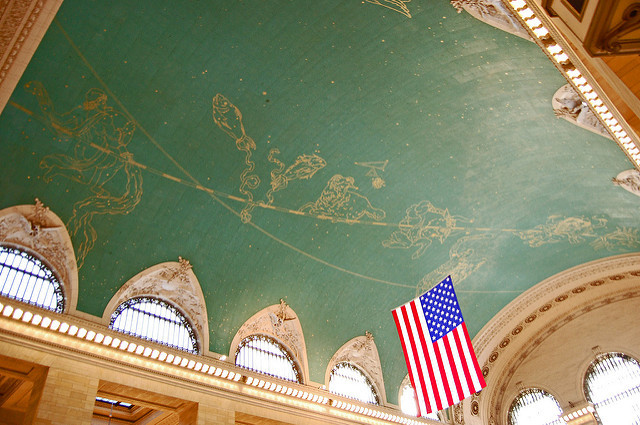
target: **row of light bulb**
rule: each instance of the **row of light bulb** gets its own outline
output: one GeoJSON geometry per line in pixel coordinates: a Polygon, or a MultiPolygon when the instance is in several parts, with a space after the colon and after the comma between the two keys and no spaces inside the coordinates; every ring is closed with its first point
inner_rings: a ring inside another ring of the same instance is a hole
{"type": "Polygon", "coordinates": [[[595,92],[579,70],[572,64],[569,57],[563,50],[551,37],[549,32],[535,15],[524,0],[509,0],[510,4],[537,38],[542,42],[550,56],[559,64],[561,69],[577,88],[604,122],[610,131],[627,153],[633,160],[637,167],[640,167],[640,151],[631,138],[595,92]]]}
{"type": "Polygon", "coordinates": [[[567,422],[569,421],[586,415],[595,412],[595,408],[591,405],[589,405],[585,407],[576,411],[563,416],[562,419],[567,422]]]}
{"type": "MultiPolygon", "coordinates": [[[[88,341],[121,350],[130,353],[224,379],[237,382],[244,378],[241,373],[222,368],[139,344],[81,327],[53,318],[18,307],[4,304],[0,302],[0,311],[2,316],[88,341]]],[[[328,398],[323,395],[301,390],[254,377],[247,376],[243,379],[246,384],[266,390],[324,405],[330,404],[332,407],[395,423],[410,425],[418,425],[424,422],[413,419],[391,414],[378,410],[328,398]]],[[[224,356],[220,359],[224,360],[224,356]]]]}

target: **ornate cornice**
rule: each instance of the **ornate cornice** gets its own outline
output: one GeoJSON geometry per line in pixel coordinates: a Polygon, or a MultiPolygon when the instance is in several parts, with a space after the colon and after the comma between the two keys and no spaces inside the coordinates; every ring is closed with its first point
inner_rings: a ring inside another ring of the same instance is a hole
{"type": "Polygon", "coordinates": [[[0,113],[4,107],[51,22],[63,0],[7,0],[0,2],[0,113]]]}
{"type": "Polygon", "coordinates": [[[544,281],[523,294],[502,310],[476,337],[474,344],[488,387],[480,393],[464,401],[462,408],[469,423],[501,424],[504,407],[502,403],[510,383],[510,378],[534,350],[550,336],[561,328],[577,318],[597,308],[633,297],[640,297],[640,288],[634,284],[640,276],[640,254],[631,254],[597,261],[568,270],[544,281]]]}

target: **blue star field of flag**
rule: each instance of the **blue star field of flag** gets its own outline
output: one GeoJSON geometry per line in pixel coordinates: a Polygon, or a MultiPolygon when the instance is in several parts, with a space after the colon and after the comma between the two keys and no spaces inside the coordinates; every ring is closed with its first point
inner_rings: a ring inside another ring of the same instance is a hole
{"type": "Polygon", "coordinates": [[[452,282],[450,277],[447,278],[420,297],[423,312],[424,312],[431,339],[434,343],[463,322],[461,311],[454,291],[452,282]]]}

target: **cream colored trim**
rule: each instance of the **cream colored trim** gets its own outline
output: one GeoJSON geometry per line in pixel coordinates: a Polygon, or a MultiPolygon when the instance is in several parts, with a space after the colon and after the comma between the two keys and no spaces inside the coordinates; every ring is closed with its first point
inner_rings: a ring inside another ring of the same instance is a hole
{"type": "Polygon", "coordinates": [[[295,311],[282,300],[280,304],[274,305],[267,307],[250,317],[240,328],[237,332],[232,341],[229,352],[229,361],[235,364],[235,357],[239,345],[242,340],[252,335],[266,335],[273,338],[289,350],[298,364],[302,375],[303,383],[309,383],[309,373],[305,340],[301,324],[295,311]]]}
{"type": "MultiPolygon", "coordinates": [[[[337,396],[312,386],[285,381],[248,371],[219,360],[213,356],[194,355],[149,342],[136,340],[97,324],[66,315],[48,312],[3,297],[0,301],[0,353],[51,367],[65,375],[92,377],[96,384],[101,379],[162,393],[198,403],[200,407],[211,406],[223,412],[239,411],[269,417],[293,424],[383,424],[398,423],[412,425],[435,423],[431,421],[407,417],[394,408],[374,406],[337,396]]],[[[61,393],[56,401],[64,412],[68,397],[76,398],[77,390],[91,399],[96,393],[87,392],[74,384],[70,395],[61,393]]],[[[221,423],[209,418],[205,423],[221,423]]]]}
{"type": "Polygon", "coordinates": [[[0,242],[34,253],[38,257],[42,258],[57,276],[62,284],[65,298],[65,312],[72,314],[76,311],[78,292],[78,273],[74,251],[70,237],[62,220],[36,199],[36,205],[19,205],[0,210],[0,242]]]}
{"type": "Polygon", "coordinates": [[[8,0],[0,3],[0,114],[4,108],[17,84],[59,8],[63,0],[8,0]]]}
{"type": "MultiPolygon", "coordinates": [[[[640,252],[602,259],[566,270],[536,285],[518,297],[497,314],[478,334],[474,340],[474,347],[488,385],[481,393],[463,402],[465,424],[490,424],[506,422],[506,401],[517,395],[517,390],[509,381],[522,363],[530,357],[541,344],[564,326],[586,314],[608,305],[640,296],[640,252]]],[[[619,347],[601,347],[607,351],[625,348],[621,351],[636,357],[639,349],[621,342],[619,347]]],[[[563,406],[572,400],[564,400],[560,394],[555,395],[563,406]]],[[[544,388],[544,382],[529,382],[527,386],[532,385],[544,388]]],[[[585,370],[575,370],[575,374],[582,374],[585,370]]]]}
{"type": "Polygon", "coordinates": [[[194,273],[190,264],[187,260],[180,258],[178,262],[166,262],[151,267],[139,273],[127,281],[112,298],[105,309],[102,318],[102,323],[108,327],[113,313],[120,304],[131,298],[148,296],[160,299],[178,308],[185,317],[190,321],[193,326],[203,355],[209,351],[209,337],[208,318],[204,296],[198,280],[194,273]]]}
{"type": "Polygon", "coordinates": [[[387,405],[385,389],[380,360],[377,348],[372,334],[367,331],[365,336],[359,336],[350,340],[337,350],[328,365],[325,374],[325,386],[329,389],[329,381],[331,373],[337,364],[343,362],[350,363],[356,365],[372,383],[380,399],[380,405],[387,405]]]}

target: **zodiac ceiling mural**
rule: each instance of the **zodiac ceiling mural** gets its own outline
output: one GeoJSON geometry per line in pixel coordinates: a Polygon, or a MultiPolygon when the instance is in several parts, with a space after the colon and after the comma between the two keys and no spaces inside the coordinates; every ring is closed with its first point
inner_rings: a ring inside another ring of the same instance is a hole
{"type": "Polygon", "coordinates": [[[99,317],[114,293],[130,278],[151,265],[188,257],[207,301],[210,350],[224,354],[240,326],[255,313],[282,300],[294,309],[305,333],[311,379],[321,383],[327,362],[345,342],[368,331],[375,336],[390,401],[407,371],[389,311],[451,274],[472,335],[512,299],[548,276],[593,259],[636,251],[640,248],[637,196],[611,181],[631,165],[610,139],[557,118],[552,100],[566,83],[539,48],[528,40],[482,23],[448,1],[320,1],[298,6],[289,2],[233,2],[205,7],[194,1],[178,9],[171,1],[109,2],[65,0],[0,119],[0,153],[4,161],[0,174],[1,207],[33,203],[36,197],[65,221],[75,249],[80,275],[78,309],[99,317]]]}

